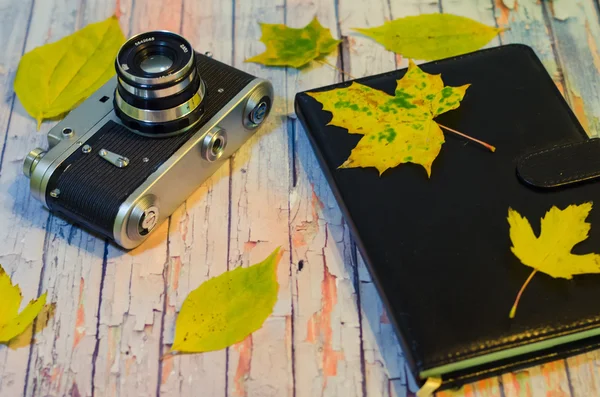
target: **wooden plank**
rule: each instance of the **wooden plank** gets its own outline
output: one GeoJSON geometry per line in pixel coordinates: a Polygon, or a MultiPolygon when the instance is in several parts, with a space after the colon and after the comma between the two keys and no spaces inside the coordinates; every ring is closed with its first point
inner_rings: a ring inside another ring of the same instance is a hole
{"type": "Polygon", "coordinates": [[[498,27],[508,29],[501,33],[500,38],[501,44],[516,43],[520,43],[528,45],[533,49],[557,85],[562,91],[562,77],[556,59],[548,29],[544,16],[544,12],[538,0],[521,0],[515,1],[514,7],[510,9],[500,0],[494,0],[494,13],[498,27]]]}
{"type": "MultiPolygon", "coordinates": [[[[30,2],[11,3],[1,2],[2,25],[1,29],[4,34],[6,27],[13,29],[5,36],[7,45],[0,55],[2,91],[9,100],[0,104],[0,162],[0,217],[2,224],[0,228],[0,261],[15,283],[19,284],[24,297],[22,307],[31,299],[41,294],[44,287],[41,279],[44,269],[51,266],[52,258],[45,257],[44,250],[50,243],[47,239],[46,230],[50,214],[30,195],[29,182],[22,174],[22,162],[26,153],[37,146],[47,146],[46,134],[53,123],[44,123],[39,131],[36,130],[36,123],[26,112],[18,100],[13,101],[12,83],[21,55],[37,46],[54,41],[74,31],[76,19],[72,10],[78,8],[77,1],[58,2],[48,1],[34,4],[30,2]]],[[[26,393],[28,371],[31,361],[31,347],[26,345],[14,351],[6,346],[0,346],[0,394],[14,396],[26,393]]]]}
{"type": "MultiPolygon", "coordinates": [[[[36,338],[37,342],[32,349],[28,374],[27,394],[36,395],[62,395],[69,394],[91,395],[93,370],[92,362],[97,340],[96,332],[98,307],[106,242],[59,218],[53,217],[47,226],[47,243],[44,248],[46,260],[40,290],[47,291],[49,300],[57,305],[54,314],[47,326],[36,338]]],[[[75,31],[86,25],[109,17],[114,9],[114,4],[103,2],[87,2],[77,9],[75,31]]],[[[70,8],[64,11],[71,13],[70,8]]]]}
{"type": "MultiPolygon", "coordinates": [[[[160,340],[166,283],[164,272],[168,260],[167,251],[167,241],[169,225],[165,223],[141,246],[129,252],[124,251],[113,245],[108,246],[101,302],[98,336],[97,353],[93,364],[95,368],[93,383],[93,392],[102,395],[146,395],[155,394],[159,388],[159,356],[162,350],[160,340]]],[[[136,2],[132,5],[123,3],[117,4],[121,25],[128,36],[150,30],[161,29],[179,31],[181,23],[181,0],[160,1],[153,0],[145,2],[136,2]]]]}
{"type": "MultiPolygon", "coordinates": [[[[347,226],[300,123],[293,117],[288,120],[293,149],[293,170],[295,183],[290,195],[291,216],[289,233],[292,247],[292,271],[294,350],[296,396],[364,396],[364,377],[362,371],[360,329],[355,283],[356,269],[352,259],[353,248],[347,226]]],[[[295,27],[305,26],[316,15],[323,26],[331,29],[333,36],[337,34],[337,16],[333,1],[314,2],[305,0],[287,1],[287,25],[295,27]]],[[[318,63],[314,63],[300,71],[288,68],[287,91],[287,112],[293,113],[293,99],[296,92],[330,84],[338,79],[338,72],[332,67],[318,63]]],[[[335,64],[339,55],[336,51],[325,58],[328,63],[335,64]]]]}
{"type": "MultiPolygon", "coordinates": [[[[172,217],[169,235],[169,265],[167,269],[166,309],[164,314],[162,343],[164,354],[168,351],[174,339],[176,317],[186,296],[206,280],[227,271],[229,215],[229,172],[230,162],[228,161],[205,183],[200,187],[172,217]]],[[[198,385],[202,385],[202,393],[208,396],[226,396],[227,354],[224,350],[199,354],[176,356],[160,363],[160,394],[164,396],[195,395],[198,391],[198,385]]],[[[201,2],[186,0],[183,5],[184,9],[181,32],[198,52],[210,51],[215,59],[228,64],[232,63],[232,22],[233,10],[232,3],[224,3],[218,0],[201,2]]]]}
{"type": "Polygon", "coordinates": [[[600,375],[598,368],[600,365],[600,351],[598,350],[568,358],[567,359],[567,367],[573,396],[595,396],[600,395],[600,375]]]}
{"type": "Polygon", "coordinates": [[[504,392],[504,396],[509,397],[515,396],[524,397],[561,396],[571,396],[568,375],[565,369],[565,365],[564,360],[559,360],[524,370],[502,375],[502,380],[504,392]]]}
{"type": "Polygon", "coordinates": [[[235,2],[233,65],[254,75],[270,80],[275,88],[276,102],[269,118],[258,132],[236,153],[231,164],[231,221],[229,243],[229,269],[258,263],[277,247],[281,246],[285,253],[278,266],[279,298],[272,314],[260,329],[238,344],[228,349],[227,394],[234,396],[291,396],[293,392],[291,305],[289,242],[288,232],[290,175],[288,139],[286,125],[282,121],[281,104],[286,76],[284,68],[270,68],[251,63],[244,63],[244,60],[263,51],[265,46],[258,40],[261,34],[258,22],[283,23],[285,3],[281,0],[239,1],[235,2]]]}
{"type": "Polygon", "coordinates": [[[562,69],[566,88],[565,94],[571,106],[579,120],[590,136],[596,137],[600,131],[600,81],[600,25],[598,21],[598,13],[594,0],[572,0],[567,2],[563,1],[548,4],[544,2],[544,6],[552,17],[549,18],[552,33],[557,53],[562,65],[562,69]]]}

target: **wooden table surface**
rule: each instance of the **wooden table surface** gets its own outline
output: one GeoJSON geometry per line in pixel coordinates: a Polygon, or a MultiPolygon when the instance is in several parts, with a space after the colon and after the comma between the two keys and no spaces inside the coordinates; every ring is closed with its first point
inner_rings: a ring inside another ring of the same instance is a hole
{"type": "MultiPolygon", "coordinates": [[[[406,66],[408,62],[350,28],[380,25],[390,19],[422,13],[444,12],[467,16],[490,25],[510,28],[489,44],[524,43],[533,47],[590,135],[597,135],[600,125],[600,28],[597,0],[183,0],[0,0],[0,262],[22,288],[26,301],[48,290],[49,300],[56,303],[56,312],[31,345],[14,350],[0,344],[0,396],[298,396],[408,396],[417,391],[378,295],[363,264],[302,129],[293,112],[294,93],[342,80],[338,71],[318,63],[301,71],[289,68],[269,68],[243,61],[263,50],[258,22],[283,23],[296,27],[305,26],[315,14],[344,44],[327,59],[357,78],[406,66]],[[46,145],[46,133],[55,123],[46,121],[39,131],[14,94],[12,86],[20,56],[36,47],[56,40],[116,12],[126,36],[157,28],[183,33],[200,52],[211,51],[216,59],[274,82],[277,103],[267,125],[185,203],[143,246],[131,252],[123,251],[52,215],[30,196],[29,185],[21,170],[25,154],[34,147],[46,145]],[[256,263],[280,244],[287,251],[279,266],[280,299],[264,327],[240,343],[222,351],[158,360],[173,342],[175,318],[185,296],[205,280],[235,267],[256,263]]],[[[454,392],[438,393],[444,396],[600,396],[600,351],[477,382],[454,392]]]]}

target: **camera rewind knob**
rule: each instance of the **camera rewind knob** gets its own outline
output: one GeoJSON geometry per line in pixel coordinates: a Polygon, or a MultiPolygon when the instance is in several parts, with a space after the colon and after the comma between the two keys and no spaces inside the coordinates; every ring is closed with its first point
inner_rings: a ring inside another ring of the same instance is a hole
{"type": "Polygon", "coordinates": [[[43,149],[39,148],[35,148],[27,154],[23,164],[23,172],[27,178],[30,178],[35,169],[35,168],[41,159],[46,153],[43,149]]]}

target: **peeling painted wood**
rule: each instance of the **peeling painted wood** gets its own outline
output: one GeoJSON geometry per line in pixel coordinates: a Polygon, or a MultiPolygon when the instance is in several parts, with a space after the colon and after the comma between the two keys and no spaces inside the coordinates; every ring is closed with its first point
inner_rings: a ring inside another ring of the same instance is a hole
{"type": "MultiPolygon", "coordinates": [[[[314,64],[300,71],[243,63],[244,59],[263,50],[258,22],[276,22],[301,27],[315,15],[343,41],[340,54],[332,53],[327,59],[357,78],[406,66],[406,60],[354,31],[352,27],[381,25],[384,20],[422,13],[443,12],[467,16],[488,24],[511,28],[489,44],[520,42],[531,45],[541,58],[579,117],[593,135],[597,133],[600,22],[594,0],[541,4],[536,0],[395,0],[375,2],[343,0],[263,0],[256,2],[205,0],[174,0],[166,1],[104,0],[24,1],[0,0],[0,32],[4,45],[0,63],[0,149],[0,262],[20,285],[26,301],[46,291],[57,310],[32,344],[15,350],[0,345],[0,395],[55,396],[205,395],[210,396],[413,396],[416,388],[380,298],[356,249],[299,122],[293,118],[293,95],[298,91],[328,84],[346,78],[329,66],[314,64]],[[28,183],[21,173],[22,156],[33,147],[45,145],[45,135],[53,122],[45,122],[39,132],[12,92],[12,81],[22,52],[62,37],[91,22],[103,19],[115,12],[127,36],[149,29],[166,29],[183,33],[200,52],[211,51],[215,58],[274,82],[277,98],[269,124],[183,204],[145,245],[128,253],[50,214],[30,197],[28,183]],[[279,298],[273,314],[262,329],[236,345],[223,351],[158,360],[172,345],[176,315],[186,295],[204,281],[236,266],[247,266],[261,260],[278,245],[287,250],[278,268],[279,298]]],[[[437,396],[591,396],[599,393],[598,351],[466,385],[458,391],[445,391],[437,396]]]]}
{"type": "MultiPolygon", "coordinates": [[[[187,295],[205,281],[226,271],[228,267],[228,258],[229,200],[230,162],[228,161],[174,213],[171,219],[169,234],[169,263],[167,268],[165,309],[163,321],[162,354],[168,352],[174,339],[176,317],[187,295]]],[[[160,394],[165,396],[188,395],[196,394],[200,384],[203,394],[217,397],[226,395],[226,387],[227,355],[225,350],[193,355],[181,355],[164,360],[160,365],[160,394]]],[[[187,38],[195,49],[200,52],[210,51],[214,58],[225,63],[231,64],[233,47],[232,32],[232,5],[217,1],[200,3],[186,0],[183,4],[184,10],[181,33],[187,38]]]]}
{"type": "MultiPolygon", "coordinates": [[[[289,164],[288,132],[281,106],[275,103],[269,118],[261,128],[231,159],[231,202],[228,268],[246,267],[262,260],[278,246],[285,251],[277,269],[277,277],[279,285],[278,300],[271,315],[265,322],[262,328],[251,335],[244,341],[228,349],[227,390],[230,396],[292,396],[294,384],[292,364],[291,311],[291,299],[288,227],[289,221],[289,191],[291,182],[289,164]]],[[[245,63],[244,60],[263,51],[265,46],[256,39],[261,36],[259,22],[282,23],[285,17],[283,1],[235,1],[233,65],[251,74],[268,79],[272,82],[275,90],[275,101],[284,102],[286,72],[284,68],[271,68],[252,63],[245,63]]]]}
{"type": "MultiPolygon", "coordinates": [[[[167,240],[169,225],[168,221],[154,232],[145,244],[129,252],[125,252],[112,244],[108,246],[101,298],[97,351],[93,364],[94,368],[94,393],[127,396],[136,394],[143,395],[155,394],[159,387],[159,359],[161,351],[160,337],[162,329],[162,316],[165,285],[164,273],[167,262],[167,240]]],[[[128,36],[147,30],[160,29],[179,31],[181,23],[181,0],[161,1],[152,1],[127,4],[123,2],[118,3],[115,8],[119,10],[121,26],[128,36]]]]}
{"type": "MultiPolygon", "coordinates": [[[[288,119],[291,144],[294,150],[292,169],[295,184],[290,193],[290,229],[292,272],[294,349],[295,389],[297,397],[328,396],[364,396],[364,381],[361,358],[361,333],[357,305],[357,292],[355,288],[356,269],[352,261],[352,246],[347,226],[343,221],[342,215],[313,152],[305,132],[294,116],[288,119]]],[[[336,12],[333,2],[314,3],[304,0],[287,2],[288,24],[295,26],[305,26],[315,14],[324,26],[330,27],[336,36],[336,12]]],[[[328,66],[315,62],[301,71],[288,70],[287,92],[297,92],[328,84],[338,78],[338,71],[328,66]]],[[[335,52],[327,56],[326,63],[335,64],[339,54],[335,52]]],[[[286,111],[293,112],[291,100],[286,111]]]]}
{"type": "MultiPolygon", "coordinates": [[[[49,123],[44,123],[40,130],[36,132],[36,123],[28,116],[20,103],[14,96],[12,84],[19,60],[23,52],[71,33],[75,28],[75,20],[69,12],[69,8],[77,8],[73,0],[67,4],[50,1],[36,4],[26,1],[11,5],[4,1],[0,5],[2,19],[0,29],[7,44],[6,49],[0,53],[0,63],[4,72],[0,75],[3,97],[0,103],[0,185],[0,262],[15,283],[19,284],[23,297],[22,308],[31,299],[40,295],[41,274],[48,261],[44,253],[47,244],[45,231],[49,220],[49,215],[36,200],[30,197],[28,180],[22,176],[22,163],[25,154],[33,147],[45,143],[49,123]],[[60,19],[63,23],[55,23],[54,19],[60,19]]],[[[14,350],[0,344],[0,395],[21,396],[27,388],[27,378],[32,348],[27,346],[14,350]]]]}
{"type": "Polygon", "coordinates": [[[515,5],[513,9],[509,9],[501,0],[495,0],[494,9],[497,26],[506,29],[500,36],[501,44],[516,43],[520,43],[528,45],[533,49],[557,84],[562,89],[562,76],[558,67],[555,54],[553,48],[552,42],[546,22],[543,8],[538,0],[521,0],[515,1],[515,5]]]}
{"type": "Polygon", "coordinates": [[[562,65],[563,74],[565,82],[565,94],[579,120],[590,136],[597,137],[600,131],[600,26],[594,0],[573,0],[568,2],[560,1],[544,4],[549,14],[555,16],[549,20],[557,53],[562,65]]]}

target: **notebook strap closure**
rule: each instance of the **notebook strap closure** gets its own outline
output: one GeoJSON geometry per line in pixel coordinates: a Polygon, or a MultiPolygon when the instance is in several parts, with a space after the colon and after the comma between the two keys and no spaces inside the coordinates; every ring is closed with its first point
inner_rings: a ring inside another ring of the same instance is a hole
{"type": "Polygon", "coordinates": [[[552,147],[528,154],[520,158],[517,165],[517,176],[525,183],[534,187],[547,189],[561,187],[600,178],[600,139],[596,138],[552,147]]]}

